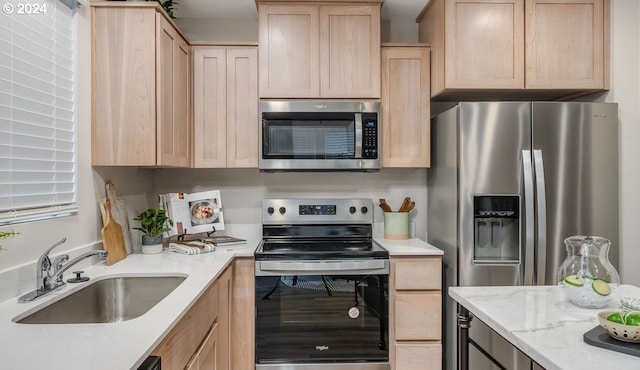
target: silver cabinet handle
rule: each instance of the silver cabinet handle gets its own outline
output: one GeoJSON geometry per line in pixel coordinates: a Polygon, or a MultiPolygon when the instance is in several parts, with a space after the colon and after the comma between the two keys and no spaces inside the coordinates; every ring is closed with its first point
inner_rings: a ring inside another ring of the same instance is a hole
{"type": "Polygon", "coordinates": [[[534,281],[534,187],[532,175],[531,150],[522,150],[522,156],[524,191],[525,237],[525,256],[523,276],[523,281],[524,285],[533,285],[534,281]]]}
{"type": "Polygon", "coordinates": [[[547,231],[546,222],[546,197],[544,171],[544,164],[541,150],[534,150],[534,162],[536,186],[537,232],[537,240],[536,275],[535,279],[537,285],[545,285],[545,283],[551,284],[556,282],[545,282],[546,268],[547,231]]]}

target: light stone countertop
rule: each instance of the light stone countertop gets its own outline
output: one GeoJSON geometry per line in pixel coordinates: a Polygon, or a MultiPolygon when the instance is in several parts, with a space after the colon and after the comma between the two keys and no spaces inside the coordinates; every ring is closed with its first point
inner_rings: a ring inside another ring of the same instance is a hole
{"type": "Polygon", "coordinates": [[[416,238],[405,240],[391,240],[380,238],[374,238],[375,242],[384,248],[388,250],[391,256],[441,256],[444,252],[436,247],[420,239],[416,238]]]}
{"type": "MultiPolygon", "coordinates": [[[[182,274],[188,276],[173,292],[142,316],[122,322],[102,324],[57,324],[47,325],[14,323],[11,319],[28,311],[33,311],[48,304],[71,291],[80,289],[88,283],[70,284],[32,303],[18,303],[16,297],[0,303],[0,368],[8,370],[41,369],[56,370],[93,370],[136,369],[197,300],[206,289],[235,257],[252,256],[260,240],[248,240],[248,244],[217,248],[215,252],[198,255],[183,255],[166,250],[162,253],[153,255],[133,254],[111,266],[106,266],[104,262],[84,268],[85,275],[91,278],[106,277],[113,275],[157,275],[182,274]]],[[[65,279],[73,275],[65,275],[65,279]]]]}
{"type": "Polygon", "coordinates": [[[566,300],[559,286],[469,287],[449,287],[449,295],[473,314],[474,318],[470,325],[478,318],[518,348],[529,357],[548,370],[593,370],[616,369],[640,369],[640,358],[587,344],[583,340],[583,334],[598,325],[597,312],[616,309],[620,297],[640,297],[640,288],[623,284],[616,292],[617,296],[607,307],[600,309],[587,309],[574,306],[566,300]]]}
{"type": "MultiPolygon", "coordinates": [[[[162,340],[209,286],[235,257],[252,257],[260,239],[251,239],[245,244],[218,248],[215,252],[198,255],[184,255],[168,251],[155,255],[133,254],[111,266],[106,266],[103,262],[84,268],[85,276],[92,278],[88,284],[98,278],[138,275],[145,276],[178,274],[187,276],[184,282],[153,308],[140,317],[122,322],[102,324],[56,324],[46,325],[13,323],[13,318],[38,310],[72,291],[81,289],[86,283],[70,284],[34,302],[20,304],[15,297],[0,303],[0,354],[2,369],[17,370],[41,368],[51,370],[91,370],[136,369],[162,340]]],[[[375,242],[388,250],[392,256],[419,256],[442,255],[443,251],[419,239],[412,239],[399,241],[376,238],[375,242]]],[[[65,280],[73,275],[65,273],[65,280]]]]}

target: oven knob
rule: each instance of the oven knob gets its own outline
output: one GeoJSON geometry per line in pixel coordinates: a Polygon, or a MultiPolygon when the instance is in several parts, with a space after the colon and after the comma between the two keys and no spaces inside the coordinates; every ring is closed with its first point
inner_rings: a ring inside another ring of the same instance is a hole
{"type": "Polygon", "coordinates": [[[354,214],[356,211],[356,207],[352,206],[349,208],[349,212],[352,214],[354,214]]]}
{"type": "Polygon", "coordinates": [[[279,213],[281,214],[285,214],[286,210],[286,208],[284,207],[280,207],[279,209],[279,213]]]}
{"type": "Polygon", "coordinates": [[[270,206],[270,207],[267,208],[267,211],[269,215],[272,215],[274,212],[274,208],[270,206]]]}
{"type": "Polygon", "coordinates": [[[365,206],[364,205],[361,209],[361,211],[364,215],[365,214],[368,212],[368,208],[365,206]]]}

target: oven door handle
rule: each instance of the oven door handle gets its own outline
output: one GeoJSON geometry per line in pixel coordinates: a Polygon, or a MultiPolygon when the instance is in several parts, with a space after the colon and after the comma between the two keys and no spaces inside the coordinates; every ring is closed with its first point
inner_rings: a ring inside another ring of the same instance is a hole
{"type": "Polygon", "coordinates": [[[387,259],[380,259],[378,260],[354,261],[337,260],[339,261],[256,261],[256,276],[278,276],[301,275],[372,275],[370,274],[384,275],[389,273],[389,264],[387,259]]]}

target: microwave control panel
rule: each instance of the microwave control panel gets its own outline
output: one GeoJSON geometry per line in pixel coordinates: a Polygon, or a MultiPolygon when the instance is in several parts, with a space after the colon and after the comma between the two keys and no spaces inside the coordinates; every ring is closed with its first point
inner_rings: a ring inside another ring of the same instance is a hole
{"type": "Polygon", "coordinates": [[[365,113],[362,115],[363,125],[363,134],[362,157],[364,159],[374,159],[378,158],[378,125],[376,117],[378,115],[369,113],[370,114],[365,113]]]}

